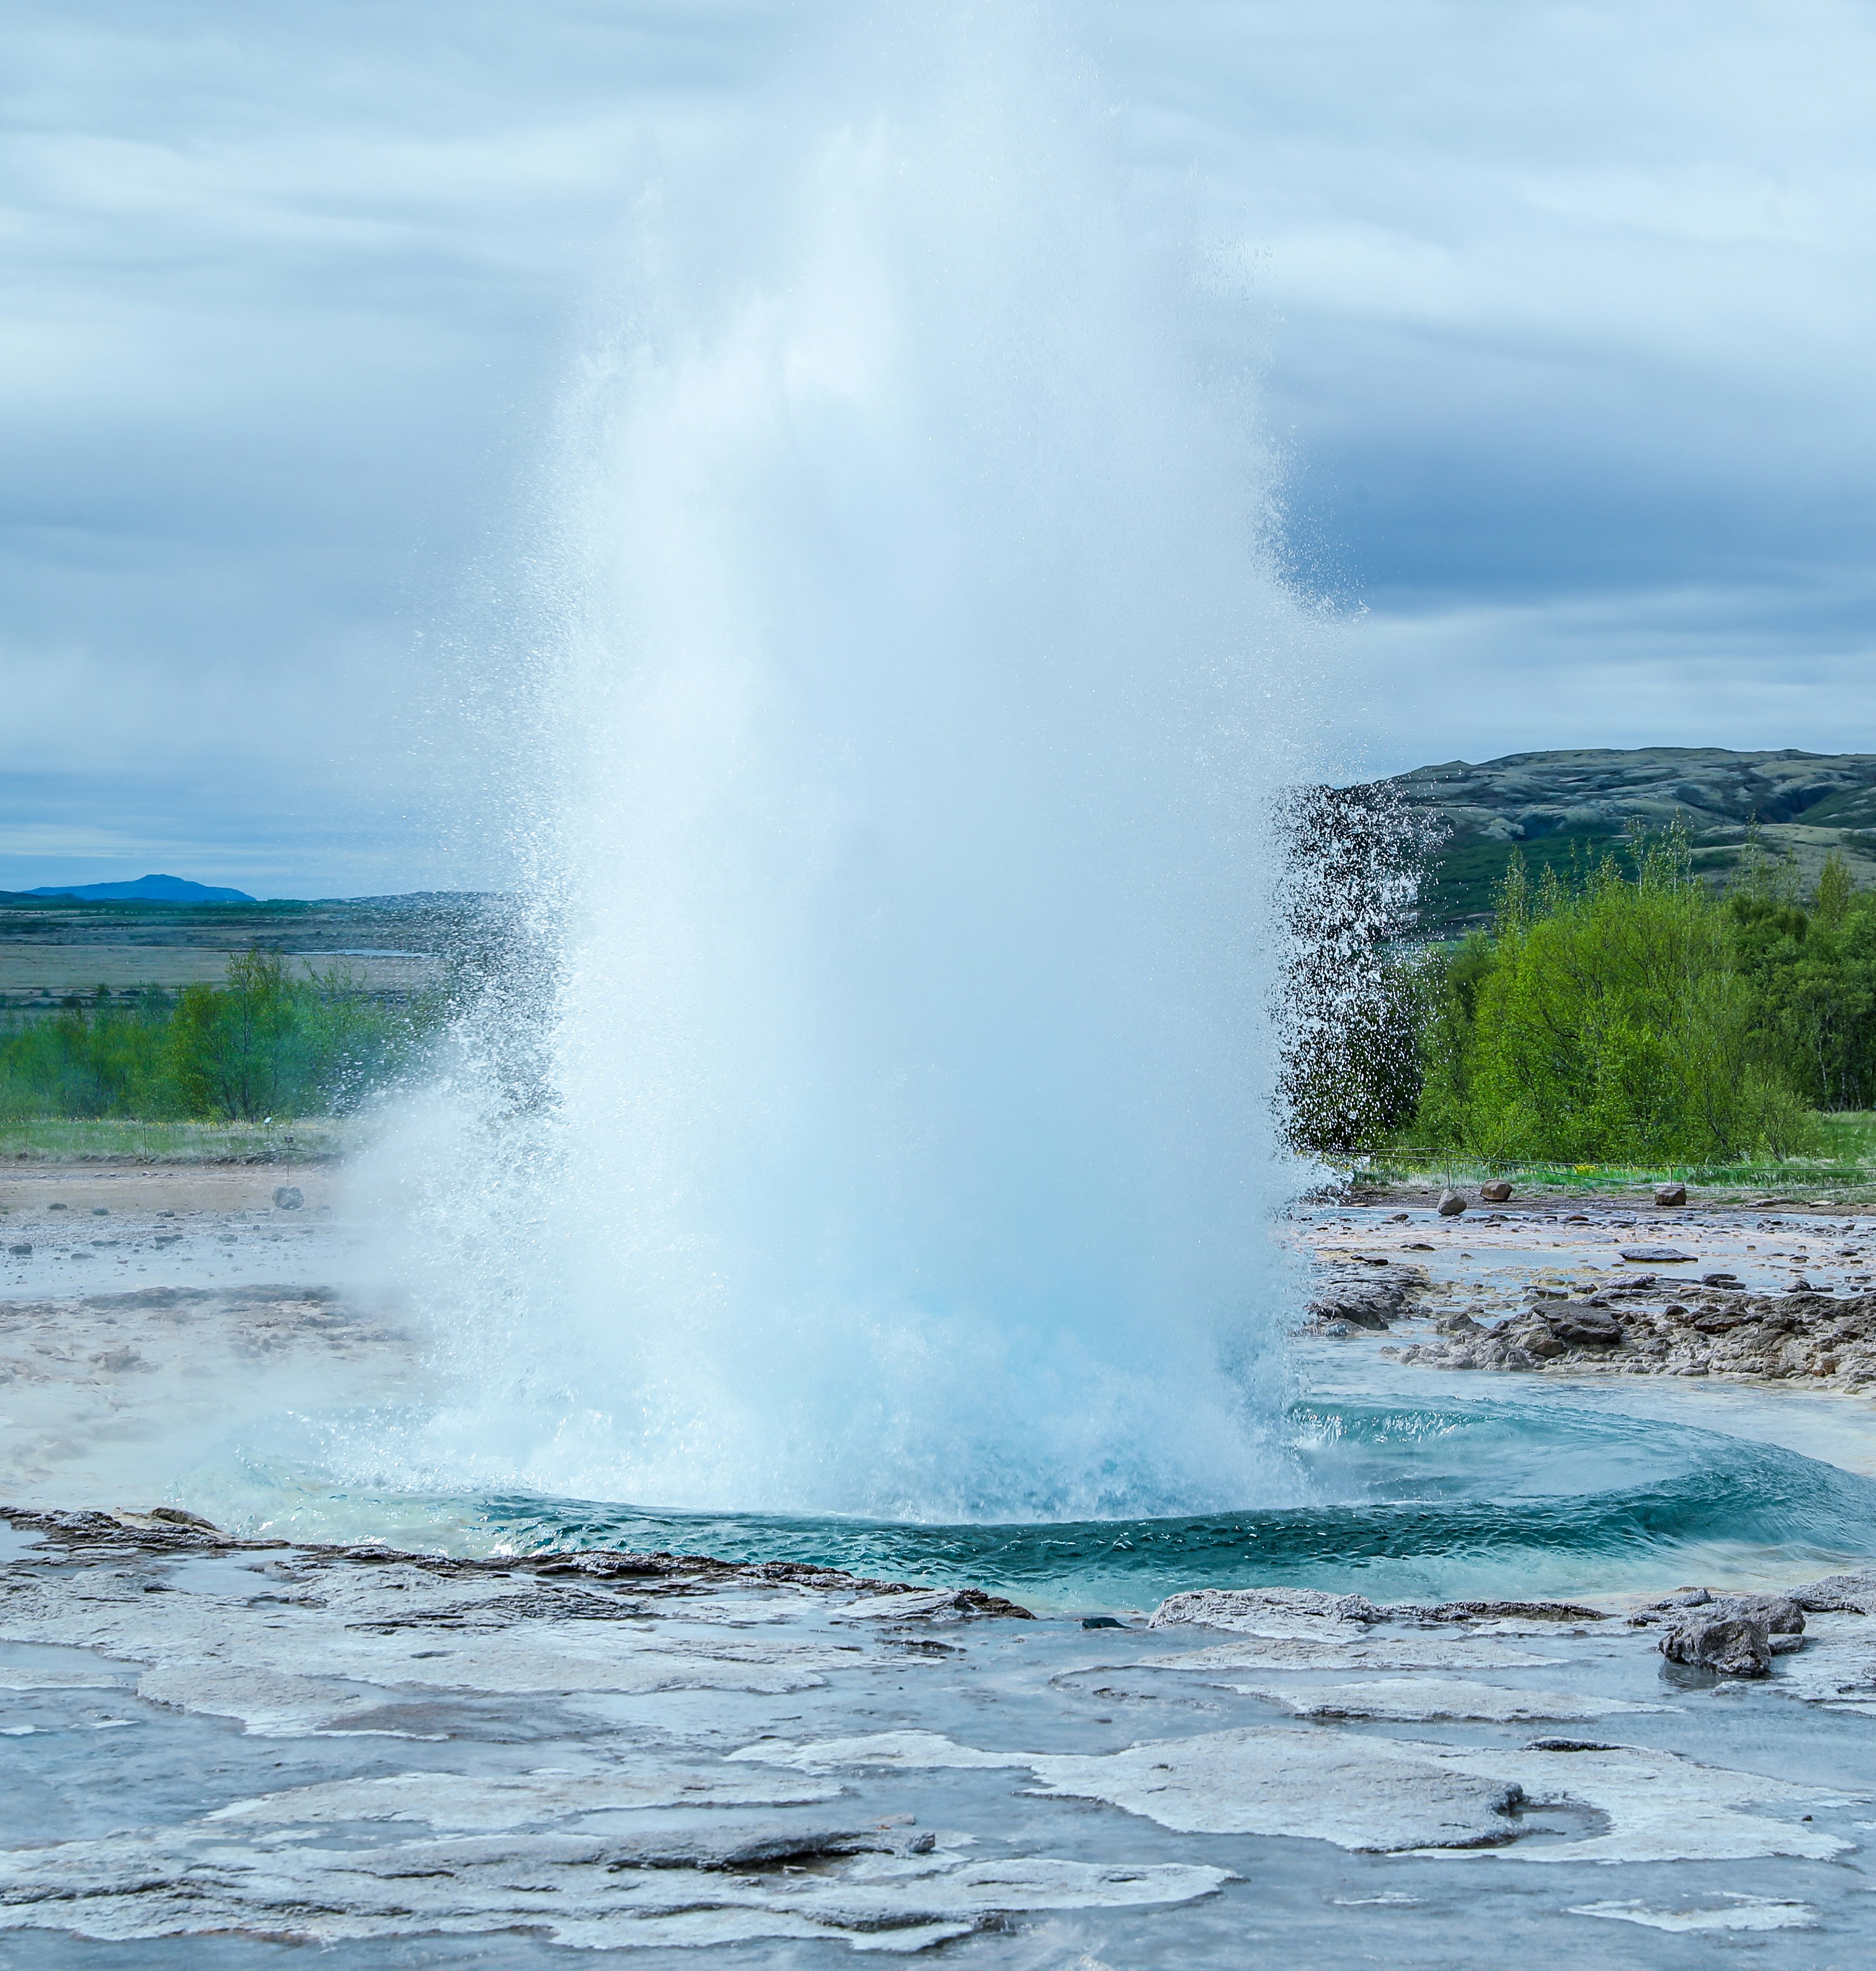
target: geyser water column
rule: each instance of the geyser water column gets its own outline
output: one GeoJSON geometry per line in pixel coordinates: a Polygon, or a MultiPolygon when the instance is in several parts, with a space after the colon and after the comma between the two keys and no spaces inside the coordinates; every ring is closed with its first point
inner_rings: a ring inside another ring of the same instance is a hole
{"type": "Polygon", "coordinates": [[[480,1231],[454,1225],[448,1295],[465,1394],[425,1455],[480,1481],[654,1505],[950,1520],[1115,1516],[1268,1502],[1284,1481],[1265,1432],[1278,1406],[1270,1082],[1268,797],[1283,773],[1304,628],[1261,546],[1267,497],[1239,399],[1196,360],[1209,308],[1189,264],[1136,223],[1093,110],[1054,85],[1008,24],[841,67],[832,106],[791,111],[760,166],[649,201],[632,295],[575,394],[554,656],[539,678],[550,781],[533,855],[557,943],[544,1107],[489,1124],[480,1231]]]}

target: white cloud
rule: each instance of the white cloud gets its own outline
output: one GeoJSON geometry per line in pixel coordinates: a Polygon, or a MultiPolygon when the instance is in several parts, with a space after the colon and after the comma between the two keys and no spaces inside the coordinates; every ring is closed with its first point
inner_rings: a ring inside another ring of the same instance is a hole
{"type": "MultiPolygon", "coordinates": [[[[429,651],[504,634],[525,510],[581,321],[623,259],[632,204],[653,171],[708,168],[777,75],[864,4],[565,0],[534,8],[339,0],[309,12],[200,0],[166,9],[27,0],[13,10],[0,109],[0,572],[6,578],[0,764],[18,778],[0,826],[0,882],[143,872],[138,841],[170,840],[204,878],[316,891],[500,878],[460,816],[482,797],[480,743],[454,705],[464,680],[429,651]]],[[[1568,743],[1868,745],[1869,592],[1860,575],[1876,503],[1876,410],[1869,388],[1876,142],[1866,111],[1876,15],[1827,0],[1508,5],[1484,0],[1106,0],[1057,13],[1065,61],[1090,48],[1156,223],[1195,204],[1200,233],[1249,283],[1228,360],[1260,364],[1304,576],[1370,608],[1347,643],[1364,691],[1323,708],[1346,754],[1395,764],[1568,743]]]]}

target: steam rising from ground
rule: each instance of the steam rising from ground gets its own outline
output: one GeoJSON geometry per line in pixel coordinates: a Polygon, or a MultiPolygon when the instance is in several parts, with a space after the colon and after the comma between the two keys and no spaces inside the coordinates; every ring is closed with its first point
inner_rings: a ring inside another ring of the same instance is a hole
{"type": "Polygon", "coordinates": [[[544,760],[530,835],[543,969],[507,982],[464,1027],[455,1071],[393,1137],[384,1178],[406,1191],[409,1263],[459,1371],[460,1404],[396,1455],[412,1477],[669,1505],[949,1520],[1131,1515],[1270,1501],[1282,1482],[1263,1429],[1277,1409],[1271,1126],[1269,793],[1296,766],[1286,750],[1304,626],[1267,560],[1264,472],[1235,392],[1200,363],[1211,310],[1185,252],[1161,249],[1106,155],[1100,118],[1037,33],[949,15],[828,60],[733,169],[644,199],[633,269],[570,411],[552,654],[532,679],[544,760]]]}

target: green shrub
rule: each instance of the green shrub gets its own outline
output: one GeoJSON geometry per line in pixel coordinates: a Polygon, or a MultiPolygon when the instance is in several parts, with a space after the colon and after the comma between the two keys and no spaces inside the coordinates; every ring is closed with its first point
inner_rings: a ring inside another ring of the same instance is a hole
{"type": "Polygon", "coordinates": [[[99,988],[94,998],[73,1002],[51,1018],[18,1016],[0,1034],[0,1116],[236,1119],[345,1113],[402,1071],[423,1040],[435,1012],[427,1004],[400,1010],[373,1000],[344,966],[292,976],[282,954],[256,950],[232,957],[223,986],[191,985],[173,1000],[151,989],[125,1005],[99,988]]]}
{"type": "Polygon", "coordinates": [[[1685,836],[1672,833],[1633,841],[1627,873],[1612,855],[1568,886],[1552,868],[1534,892],[1515,859],[1500,891],[1495,927],[1444,960],[1422,1034],[1424,1078],[1416,1134],[1490,1160],[1549,1159],[1616,1163],[1719,1161],[1760,1149],[1782,1156],[1806,1147],[1810,1129],[1803,1101],[1776,1048],[1767,1046],[1760,1006],[1738,956],[1733,915],[1694,875],[1685,836]]]}
{"type": "Polygon", "coordinates": [[[1835,852],[1826,861],[1809,908],[1799,898],[1790,871],[1761,863],[1729,904],[1740,963],[1755,998],[1757,1028],[1762,1051],[1777,1061],[1783,1076],[1812,1106],[1823,1110],[1861,1110],[1876,1106],[1876,894],[1854,890],[1847,864],[1835,852]]]}
{"type": "Polygon", "coordinates": [[[151,989],[128,1005],[114,999],[102,985],[93,996],[74,999],[50,1018],[15,1016],[0,1031],[0,1116],[10,1119],[45,1116],[90,1118],[125,1115],[165,1117],[180,1114],[167,1073],[165,1049],[171,1008],[168,998],[151,989]]]}

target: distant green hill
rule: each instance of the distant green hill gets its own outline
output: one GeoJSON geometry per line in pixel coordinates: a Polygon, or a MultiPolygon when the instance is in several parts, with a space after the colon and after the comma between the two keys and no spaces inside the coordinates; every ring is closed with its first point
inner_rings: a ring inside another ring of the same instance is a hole
{"type": "Polygon", "coordinates": [[[1636,821],[1659,827],[1679,820],[1690,830],[1697,867],[1721,881],[1734,865],[1754,824],[1768,852],[1792,855],[1808,882],[1833,849],[1845,855],[1859,885],[1876,888],[1876,754],[1820,755],[1790,750],[1747,753],[1715,748],[1657,748],[1631,750],[1576,750],[1519,754],[1476,765],[1461,761],[1425,767],[1380,784],[1439,826],[1444,842],[1431,855],[1422,899],[1422,927],[1435,935],[1454,935],[1490,916],[1493,891],[1517,850],[1534,874],[1553,865],[1562,872],[1598,858],[1636,821]]]}

